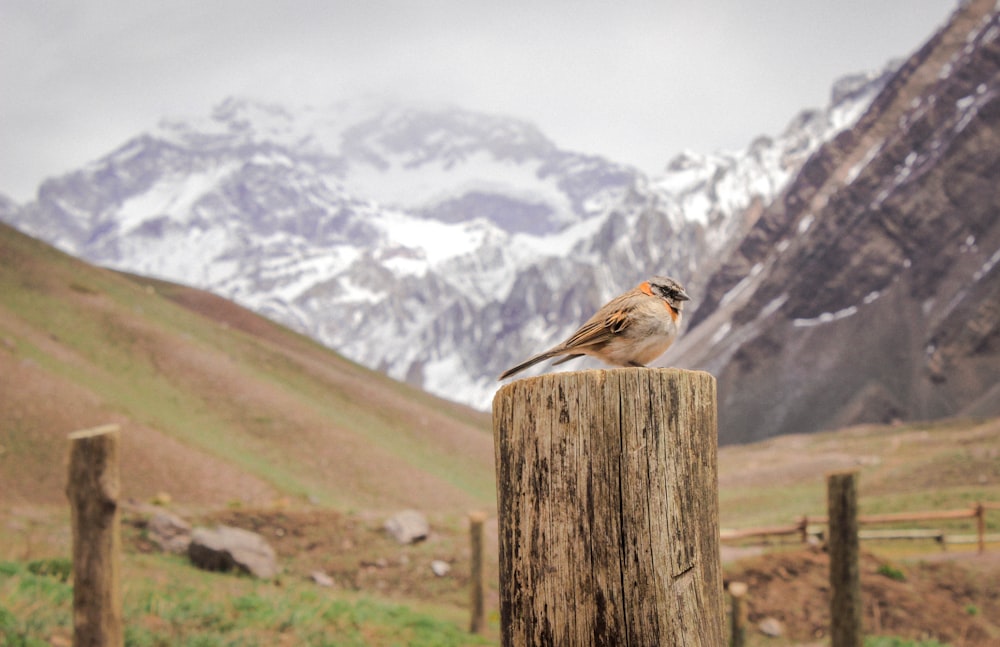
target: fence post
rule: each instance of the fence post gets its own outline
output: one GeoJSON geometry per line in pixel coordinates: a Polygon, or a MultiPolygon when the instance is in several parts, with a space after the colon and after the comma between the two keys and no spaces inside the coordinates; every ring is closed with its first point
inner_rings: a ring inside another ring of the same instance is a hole
{"type": "Polygon", "coordinates": [[[828,546],[830,558],[831,607],[831,647],[862,647],[862,605],[860,591],[858,519],[856,484],[857,471],[831,473],[827,475],[828,529],[828,546]]]}
{"type": "Polygon", "coordinates": [[[746,647],[747,618],[748,614],[745,596],[748,591],[748,587],[746,583],[742,582],[731,582],[728,588],[730,595],[731,604],[730,641],[729,645],[732,647],[746,647]]]}
{"type": "Polygon", "coordinates": [[[487,517],[485,513],[476,511],[469,514],[471,555],[470,596],[471,615],[469,632],[475,634],[483,632],[484,627],[484,614],[483,535],[483,527],[487,517]]]}
{"type": "Polygon", "coordinates": [[[550,374],[506,384],[492,401],[499,512],[501,641],[503,646],[588,645],[717,647],[725,642],[725,613],[719,548],[716,383],[708,373],[667,369],[627,368],[550,374]]]}
{"type": "Polygon", "coordinates": [[[982,555],[985,551],[985,507],[981,501],[976,504],[975,512],[977,525],[978,545],[978,553],[982,555]]]}
{"type": "Polygon", "coordinates": [[[72,525],[74,647],[113,647],[123,645],[122,600],[120,584],[120,518],[118,500],[120,491],[119,468],[119,432],[117,424],[92,428],[69,433],[70,449],[67,494],[70,502],[72,525]]]}

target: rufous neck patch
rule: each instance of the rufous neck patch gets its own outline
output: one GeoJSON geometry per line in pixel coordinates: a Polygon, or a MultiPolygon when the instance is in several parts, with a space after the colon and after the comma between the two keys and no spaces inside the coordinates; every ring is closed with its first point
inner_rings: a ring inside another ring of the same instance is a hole
{"type": "Polygon", "coordinates": [[[653,296],[650,284],[647,280],[639,285],[639,290],[648,296],[653,296]]]}

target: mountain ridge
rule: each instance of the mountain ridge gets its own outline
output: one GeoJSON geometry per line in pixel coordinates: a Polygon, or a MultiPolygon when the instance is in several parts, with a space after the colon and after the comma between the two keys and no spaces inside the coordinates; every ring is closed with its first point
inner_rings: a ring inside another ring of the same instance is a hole
{"type": "Polygon", "coordinates": [[[604,301],[650,271],[674,273],[696,294],[720,257],[815,148],[833,132],[847,125],[892,73],[852,76],[834,86],[830,108],[804,112],[778,137],[756,139],[745,152],[677,156],[658,179],[601,158],[561,150],[527,122],[452,109],[432,111],[390,107],[372,114],[345,104],[330,112],[312,108],[300,114],[282,107],[228,99],[203,119],[166,121],[81,170],[43,183],[37,200],[6,218],[18,227],[94,263],[207,288],[318,339],[361,363],[441,395],[484,408],[492,397],[497,373],[529,350],[559,341],[604,301]]]}
{"type": "Polygon", "coordinates": [[[679,343],[676,356],[681,364],[704,367],[718,375],[728,441],[756,439],[797,430],[959,415],[995,415],[998,408],[997,316],[1000,293],[995,272],[1000,240],[997,223],[1000,134],[1000,62],[998,10],[993,2],[970,2],[904,65],[856,126],[820,148],[760,219],[712,281],[692,319],[695,333],[679,343]]]}

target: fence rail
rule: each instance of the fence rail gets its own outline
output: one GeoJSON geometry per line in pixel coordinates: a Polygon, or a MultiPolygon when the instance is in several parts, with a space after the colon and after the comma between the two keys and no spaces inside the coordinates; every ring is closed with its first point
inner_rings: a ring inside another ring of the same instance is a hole
{"type": "MultiPolygon", "coordinates": [[[[976,533],[971,535],[948,534],[938,529],[861,530],[858,537],[863,540],[876,540],[935,539],[945,548],[950,544],[962,544],[977,543],[979,552],[984,552],[987,543],[1000,543],[1000,534],[986,534],[985,529],[985,516],[987,511],[1000,509],[1000,502],[980,502],[968,509],[905,512],[858,515],[858,525],[866,525],[971,519],[976,519],[976,533]]],[[[804,515],[795,524],[735,529],[723,529],[720,534],[722,541],[733,541],[745,539],[790,536],[797,535],[804,543],[811,536],[822,536],[823,531],[817,527],[827,526],[829,521],[826,515],[804,515]]]]}

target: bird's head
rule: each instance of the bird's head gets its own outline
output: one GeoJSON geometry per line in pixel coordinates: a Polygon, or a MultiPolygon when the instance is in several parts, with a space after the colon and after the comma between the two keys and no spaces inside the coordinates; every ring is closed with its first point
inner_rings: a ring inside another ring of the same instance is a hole
{"type": "Polygon", "coordinates": [[[658,276],[654,276],[647,281],[651,294],[664,300],[670,308],[679,314],[682,309],[682,302],[690,300],[690,298],[680,283],[668,277],[658,276]]]}

